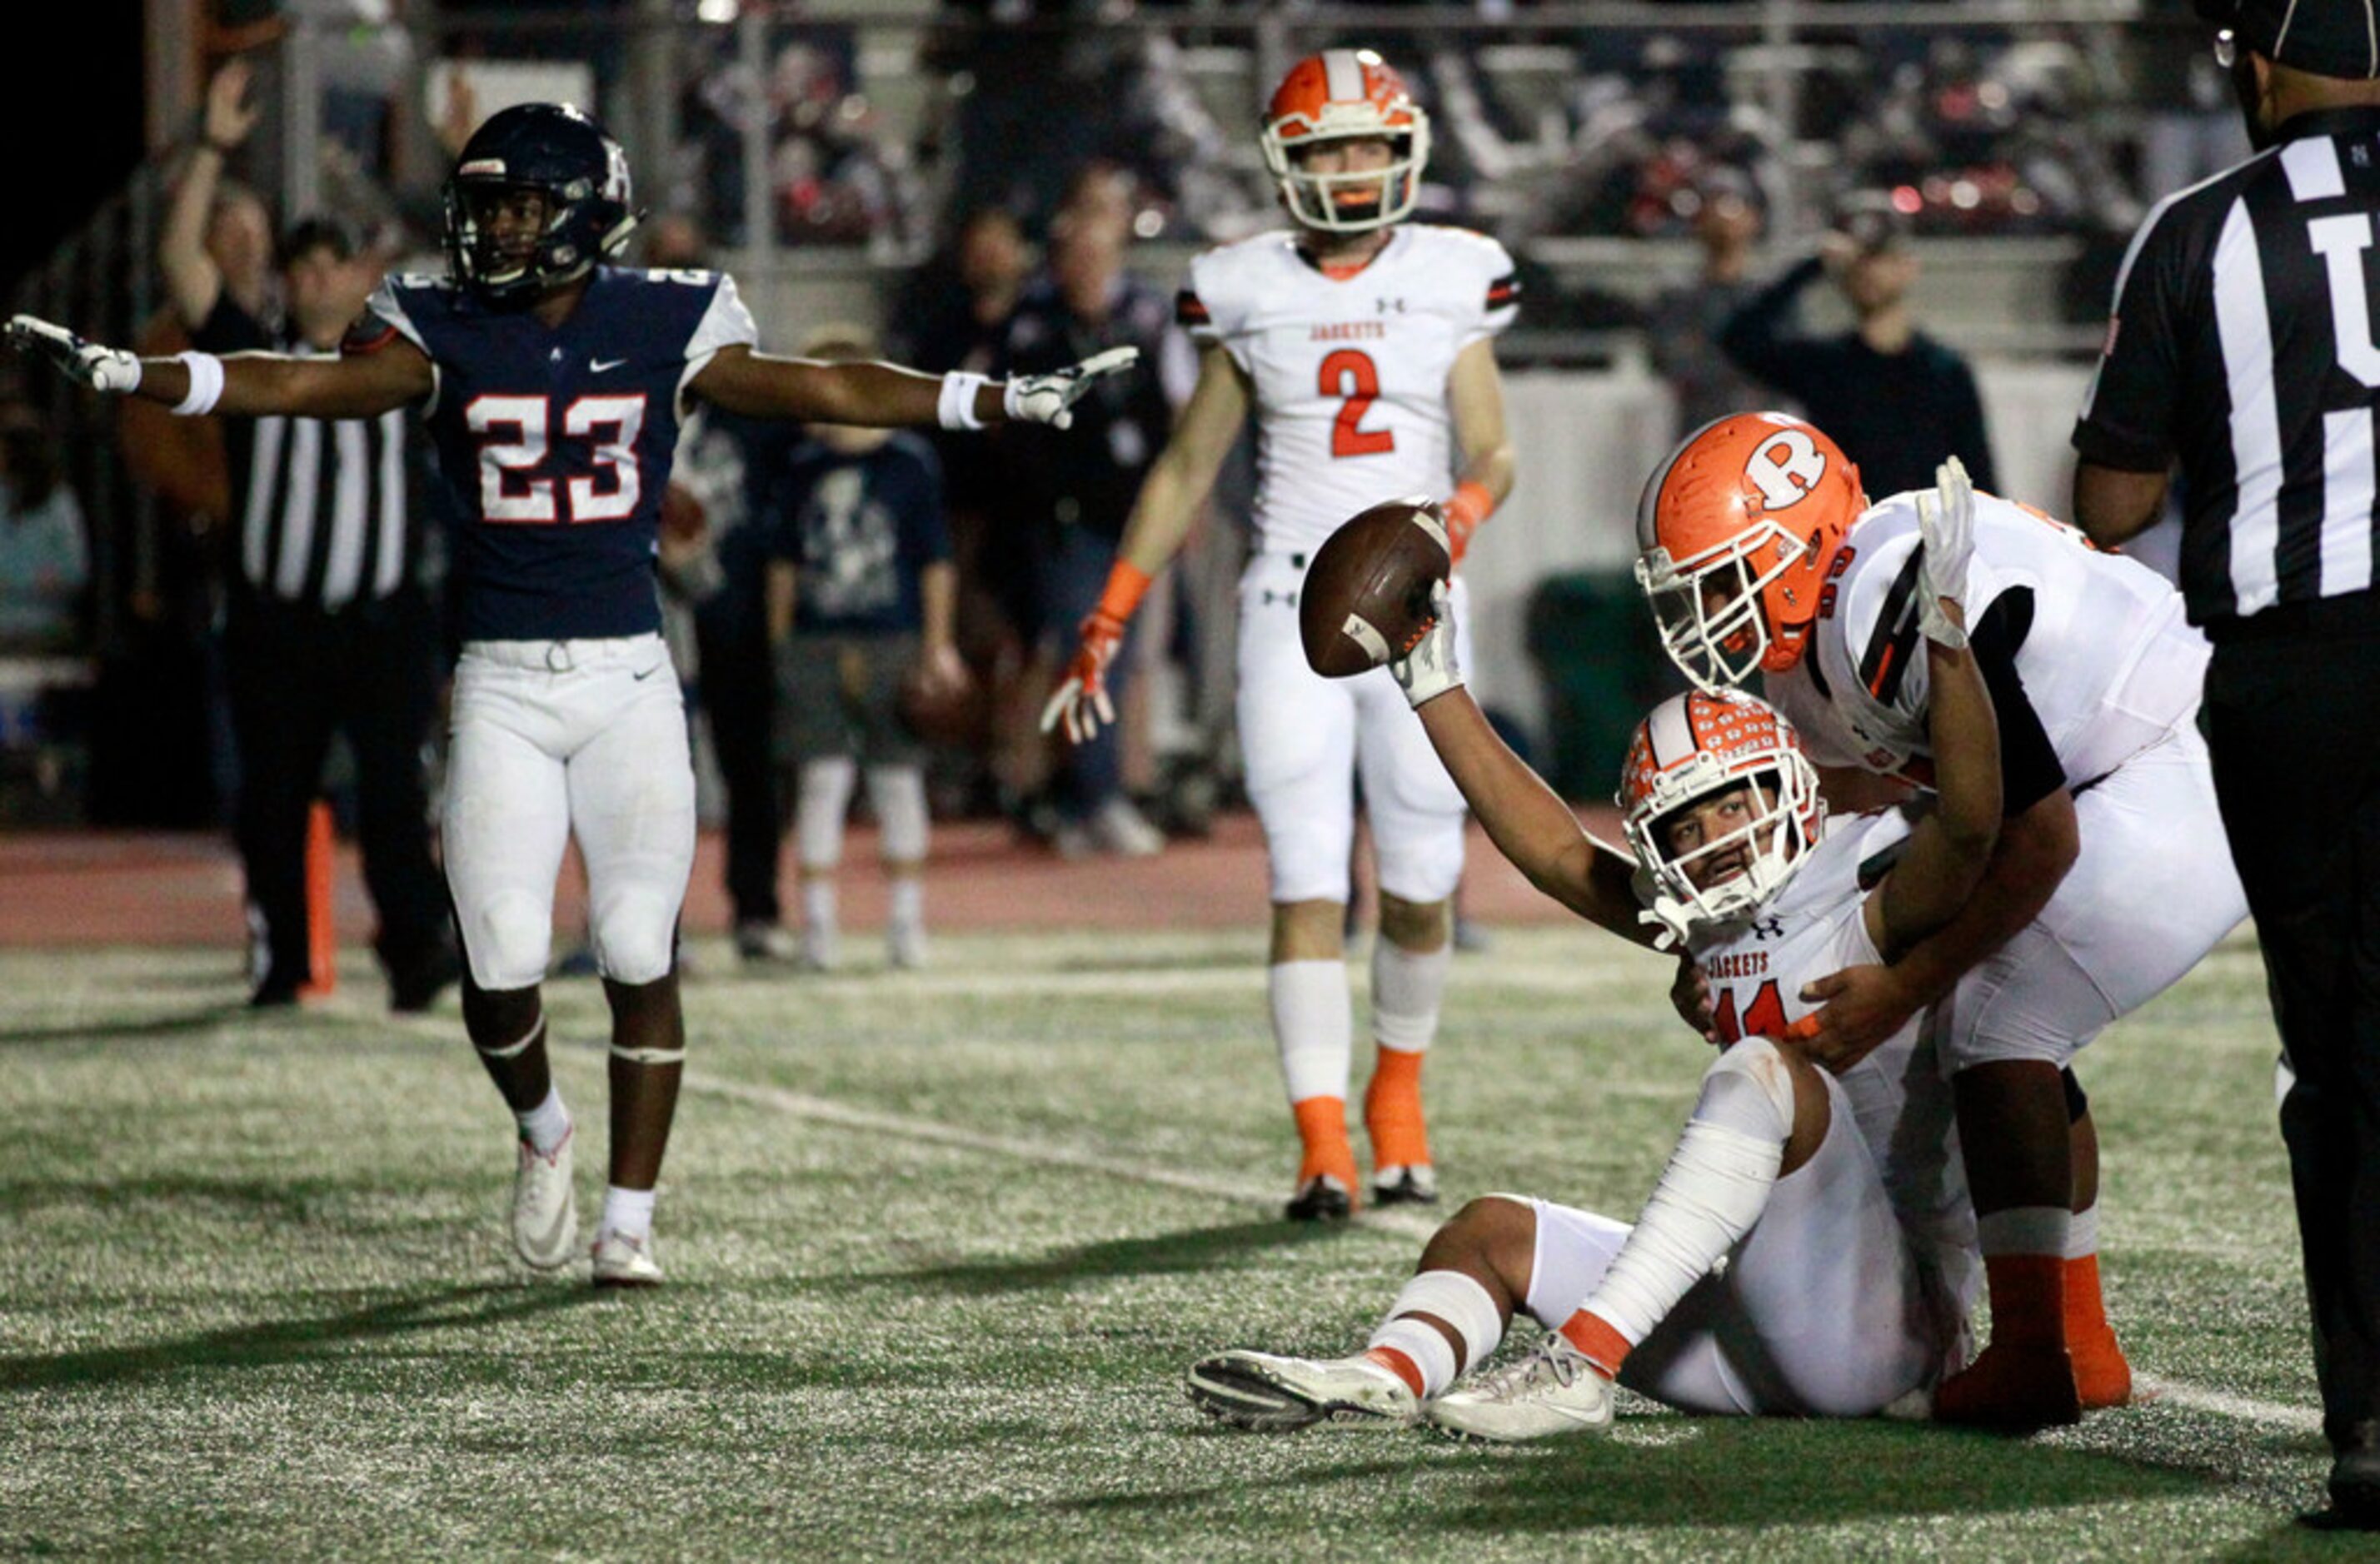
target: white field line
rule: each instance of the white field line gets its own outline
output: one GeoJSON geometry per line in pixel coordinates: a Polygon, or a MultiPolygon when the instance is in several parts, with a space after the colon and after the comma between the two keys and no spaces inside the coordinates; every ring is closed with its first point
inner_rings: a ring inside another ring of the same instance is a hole
{"type": "Polygon", "coordinates": [[[2299,1434],[2319,1435],[2322,1428],[2322,1414],[2313,1408],[2286,1405],[2210,1389],[2160,1377],[2138,1376],[2134,1384],[2143,1397],[2205,1412],[2299,1434]]]}
{"type": "MultiPolygon", "coordinates": [[[[1281,1198],[1279,1191],[1245,1182],[1162,1168],[1060,1145],[991,1134],[932,1121],[858,1108],[803,1093],[687,1072],[682,1089],[745,1103],[813,1121],[1045,1165],[1070,1168],[1277,1211],[1281,1198]]],[[[2137,1382],[2144,1396],[2186,1409],[2299,1434],[2319,1434],[2322,1419],[2316,1411],[2236,1395],[2161,1377],[2142,1376],[2137,1382]]],[[[1436,1231],[1439,1219],[1406,1211],[1364,1212],[1354,1219],[1357,1226],[1424,1241],[1436,1231]]],[[[572,1050],[592,1054],[601,1049],[585,1046],[572,1050]]]]}

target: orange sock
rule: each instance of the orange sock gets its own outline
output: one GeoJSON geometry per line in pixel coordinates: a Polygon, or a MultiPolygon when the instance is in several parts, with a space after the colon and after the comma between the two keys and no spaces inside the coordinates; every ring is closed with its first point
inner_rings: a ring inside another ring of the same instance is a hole
{"type": "Polygon", "coordinates": [[[2062,1345],[2065,1340],[2065,1275],[2068,1263],[2059,1255],[2035,1254],[1997,1254],[1985,1256],[1992,1318],[1992,1343],[2049,1347],[2062,1345]]]}
{"type": "Polygon", "coordinates": [[[2094,1254],[2063,1262],[2062,1311],[2066,1335],[2070,1343],[2091,1341],[2109,1328],[2105,1311],[2097,1256],[2094,1254]]]}
{"type": "Polygon", "coordinates": [[[1405,1352],[1391,1347],[1372,1347],[1363,1354],[1366,1359],[1388,1369],[1404,1382],[1417,1398],[1426,1395],[1426,1383],[1420,1368],[1405,1352]]]}
{"type": "Polygon", "coordinates": [[[1376,1049],[1376,1067],[1365,1098],[1365,1118],[1376,1167],[1428,1165],[1430,1157],[1419,1084],[1426,1053],[1391,1049],[1383,1045],[1376,1049]]]}
{"type": "Polygon", "coordinates": [[[1328,1174],[1340,1180],[1351,1195],[1356,1188],[1355,1160],[1346,1129],[1343,1100],[1336,1097],[1314,1097],[1292,1104],[1303,1148],[1297,1182],[1301,1186],[1317,1175],[1328,1174]]]}
{"type": "Polygon", "coordinates": [[[1599,1316],[1582,1308],[1560,1328],[1560,1333],[1608,1376],[1616,1379],[1619,1369],[1631,1350],[1630,1345],[1616,1328],[1599,1316]]]}

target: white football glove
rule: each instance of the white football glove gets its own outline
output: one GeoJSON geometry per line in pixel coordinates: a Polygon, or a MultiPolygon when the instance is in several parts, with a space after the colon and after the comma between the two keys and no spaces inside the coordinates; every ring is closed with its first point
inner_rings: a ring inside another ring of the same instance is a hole
{"type": "Polygon", "coordinates": [[[1465,683],[1457,662],[1450,587],[1443,579],[1433,583],[1431,597],[1432,615],[1421,636],[1407,650],[1389,662],[1390,669],[1414,709],[1465,683]]]}
{"type": "Polygon", "coordinates": [[[1954,649],[1968,646],[1967,632],[1941,612],[1939,600],[1948,599],[1964,609],[1968,573],[1973,552],[1973,489],[1962,464],[1954,456],[1937,467],[1937,487],[1930,493],[1920,491],[1916,499],[1923,554],[1918,581],[1920,631],[1927,639],[1954,649]]]}
{"type": "Polygon", "coordinates": [[[1003,410],[1010,420],[1048,424],[1062,430],[1072,426],[1071,407],[1101,378],[1126,370],[1138,360],[1139,348],[1127,346],[1108,349],[1081,361],[1048,374],[1012,378],[1004,383],[1003,410]]]}
{"type": "Polygon", "coordinates": [[[128,394],[138,388],[143,372],[140,359],[133,353],[92,344],[57,325],[30,315],[17,314],[8,321],[6,330],[8,345],[18,352],[38,354],[77,382],[102,393],[128,394]]]}

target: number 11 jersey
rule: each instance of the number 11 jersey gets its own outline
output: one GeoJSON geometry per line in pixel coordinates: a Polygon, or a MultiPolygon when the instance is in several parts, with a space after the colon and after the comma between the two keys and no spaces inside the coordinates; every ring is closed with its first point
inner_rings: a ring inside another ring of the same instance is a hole
{"type": "Polygon", "coordinates": [[[1384,248],[1357,273],[1329,276],[1299,249],[1294,236],[1277,231],[1208,251],[1193,261],[1189,285],[1177,298],[1177,319],[1196,343],[1221,345],[1252,385],[1258,440],[1259,481],[1255,514],[1260,549],[1310,552],[1351,515],[1377,503],[1406,495],[1442,496],[1453,486],[1455,460],[1448,392],[1450,371],[1462,350],[1507,328],[1517,314],[1518,287],[1511,258],[1497,241],[1461,229],[1413,223],[1395,228],[1384,248]]]}
{"type": "Polygon", "coordinates": [[[722,346],[757,342],[752,318],[725,273],[599,267],[570,317],[551,329],[528,309],[497,310],[443,279],[401,274],[381,284],[347,351],[369,351],[401,335],[431,358],[436,381],[422,412],[464,521],[455,542],[454,576],[464,640],[554,640],[638,636],[660,629],[654,567],[661,503],[669,479],[686,385],[722,346]]]}

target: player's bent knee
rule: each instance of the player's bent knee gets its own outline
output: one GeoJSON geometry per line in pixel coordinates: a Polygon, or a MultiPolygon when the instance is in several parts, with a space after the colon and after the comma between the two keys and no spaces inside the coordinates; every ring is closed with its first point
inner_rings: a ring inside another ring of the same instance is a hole
{"type": "Polygon", "coordinates": [[[548,900],[524,891],[493,896],[477,908],[459,910],[457,920],[474,985],[491,993],[532,988],[542,982],[551,955],[552,916],[548,900]]]}
{"type": "Polygon", "coordinates": [[[1779,1138],[1791,1134],[1796,1122],[1796,1073],[1811,1068],[1797,1056],[1789,1055],[1765,1036],[1745,1037],[1723,1050],[1706,1071],[1694,1117],[1752,1134],[1779,1138]]]}
{"type": "Polygon", "coordinates": [[[1422,907],[1451,900],[1461,880],[1463,864],[1463,836],[1459,818],[1450,830],[1406,833],[1401,840],[1390,842],[1383,838],[1379,845],[1379,883],[1382,893],[1422,907]]]}
{"type": "Polygon", "coordinates": [[[591,933],[599,967],[604,976],[618,984],[632,986],[651,983],[668,976],[674,968],[677,906],[674,899],[653,894],[621,895],[598,916],[591,933]]]}

